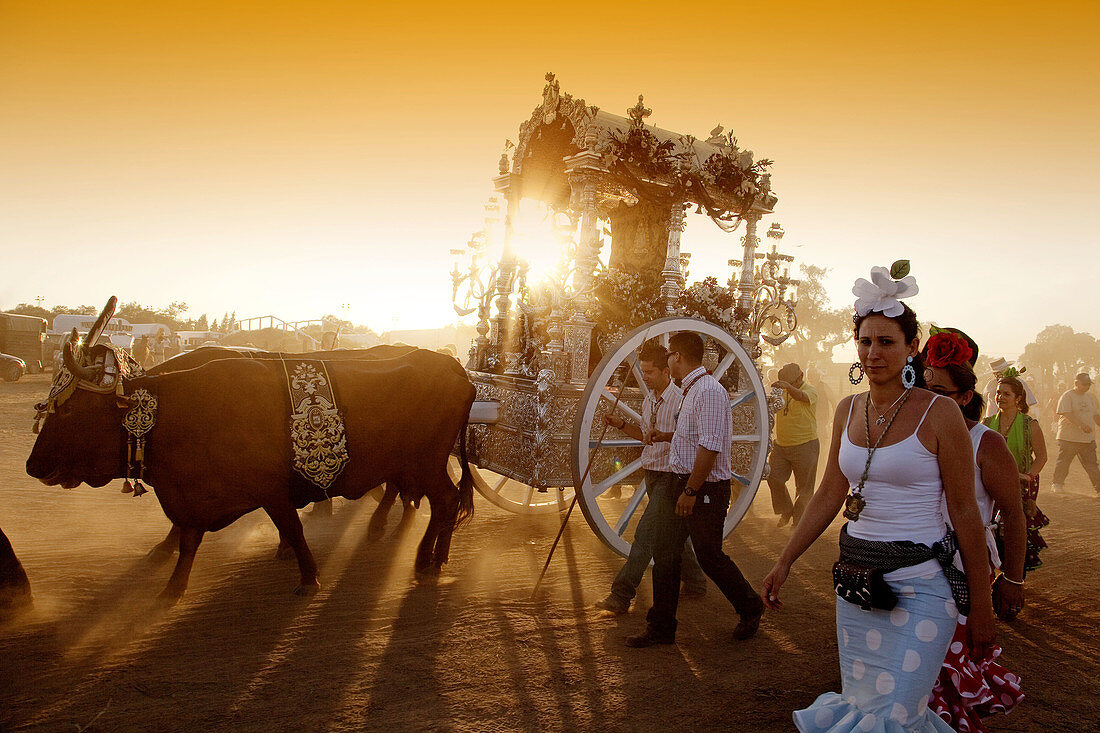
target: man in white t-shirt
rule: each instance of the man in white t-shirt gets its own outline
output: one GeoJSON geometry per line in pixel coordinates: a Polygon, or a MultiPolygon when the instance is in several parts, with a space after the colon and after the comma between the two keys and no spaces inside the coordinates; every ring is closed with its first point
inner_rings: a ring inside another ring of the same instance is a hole
{"type": "Polygon", "coordinates": [[[1095,397],[1089,393],[1093,381],[1086,372],[1076,375],[1073,389],[1067,391],[1060,397],[1057,408],[1058,425],[1056,438],[1059,449],[1054,471],[1052,490],[1061,490],[1073,458],[1077,457],[1090,479],[1095,491],[1100,495],[1100,468],[1097,461],[1095,426],[1100,426],[1100,408],[1095,397]]]}

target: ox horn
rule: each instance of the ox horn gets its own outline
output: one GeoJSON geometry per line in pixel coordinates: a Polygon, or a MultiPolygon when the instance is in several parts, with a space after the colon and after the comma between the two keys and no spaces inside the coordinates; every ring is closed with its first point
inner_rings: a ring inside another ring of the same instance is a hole
{"type": "Polygon", "coordinates": [[[93,381],[96,377],[96,370],[82,365],[78,363],[74,353],[75,344],[79,341],[79,336],[75,328],[69,338],[65,343],[63,349],[63,362],[66,368],[75,376],[80,379],[87,381],[93,381]]]}
{"type": "Polygon", "coordinates": [[[88,333],[85,344],[86,348],[90,348],[96,345],[105,330],[107,325],[114,315],[117,305],[117,297],[112,295],[108,301],[88,333]]]}

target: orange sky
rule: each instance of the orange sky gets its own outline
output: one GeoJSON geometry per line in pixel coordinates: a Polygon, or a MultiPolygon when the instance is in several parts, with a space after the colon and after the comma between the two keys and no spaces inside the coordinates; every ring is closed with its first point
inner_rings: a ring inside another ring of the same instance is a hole
{"type": "MultiPolygon", "coordinates": [[[[1095,202],[1100,194],[1098,6],[1095,2],[886,4],[878,3],[612,3],[468,4],[333,2],[55,2],[0,0],[0,307],[43,296],[48,304],[102,303],[110,293],[155,306],[186,299],[197,313],[277,314],[289,320],[343,312],[378,329],[425,327],[451,322],[448,253],[478,228],[501,146],[540,101],[544,72],[554,70],[564,90],[620,115],[643,92],[656,125],[704,137],[718,121],[735,130],[744,146],[776,161],[773,180],[790,251],[804,261],[830,266],[833,301],[848,304],[850,282],[874,265],[909,257],[923,292],[912,302],[922,318],[967,329],[989,353],[1016,353],[1047,323],[1061,322],[1100,336],[1100,315],[1089,297],[1096,289],[1095,202]]],[[[740,247],[705,220],[693,216],[685,241],[695,276],[727,273],[726,262],[740,247]]]]}

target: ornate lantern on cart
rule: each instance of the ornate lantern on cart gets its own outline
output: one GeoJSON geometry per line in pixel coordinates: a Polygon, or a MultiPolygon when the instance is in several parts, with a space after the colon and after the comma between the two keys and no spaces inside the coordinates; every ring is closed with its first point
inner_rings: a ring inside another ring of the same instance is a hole
{"type": "Polygon", "coordinates": [[[734,423],[733,450],[735,493],[725,525],[727,535],[745,514],[765,473],[773,408],[754,362],[761,355],[760,340],[780,344],[796,326],[794,302],[786,293],[794,284],[784,267],[792,259],[776,250],[758,253],[757,225],[778,201],[770,189],[769,160],[758,161],[719,125],[705,142],[645,124],[651,113],[642,99],[621,118],[562,92],[553,74],[547,74],[542,102],[521,126],[517,144],[507,144],[494,185],[495,204],[487,210],[486,227],[469,242],[470,268],[452,272],[456,313],[478,315],[477,336],[466,367],[482,401],[495,403],[495,420],[470,425],[470,447],[477,489],[496,505],[521,514],[564,509],[579,486],[581,510],[597,534],[614,550],[626,555],[645,490],[640,464],[641,443],[616,435],[600,441],[602,417],[611,410],[637,422],[646,391],[635,359],[646,340],[666,341],[676,331],[693,330],[705,338],[711,371],[729,390],[734,423]],[[681,235],[691,206],[731,234],[744,222],[741,258],[729,286],[685,287],[681,235]],[[537,276],[513,248],[524,200],[538,201],[548,210],[561,244],[561,260],[537,276]],[[635,308],[615,309],[614,285],[631,284],[635,308]],[[626,485],[635,487],[631,499],[611,499],[611,490],[626,485]],[[490,262],[490,247],[498,230],[500,255],[490,262]],[[606,266],[600,261],[608,233],[611,241],[606,266]]]}

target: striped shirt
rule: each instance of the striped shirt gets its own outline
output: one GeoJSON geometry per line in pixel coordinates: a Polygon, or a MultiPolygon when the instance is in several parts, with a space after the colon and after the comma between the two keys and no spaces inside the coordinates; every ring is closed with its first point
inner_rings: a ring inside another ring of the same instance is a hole
{"type": "Polygon", "coordinates": [[[691,474],[699,446],[718,453],[713,467],[705,480],[709,482],[727,480],[732,476],[731,465],[732,419],[729,392],[701,366],[684,377],[681,382],[685,391],[681,401],[675,432],[671,444],[671,471],[680,474],[691,474]]]}
{"type": "MultiPolygon", "coordinates": [[[[676,425],[676,413],[681,395],[679,388],[671,380],[665,390],[658,396],[654,391],[646,395],[642,407],[642,424],[639,426],[643,434],[653,429],[663,432],[674,432],[676,425]],[[654,421],[654,410],[657,416],[654,421]]],[[[671,472],[670,457],[671,448],[669,441],[661,441],[643,447],[641,458],[643,468],[654,471],[671,472]]]]}

